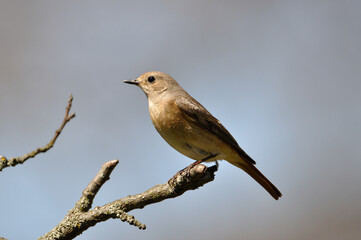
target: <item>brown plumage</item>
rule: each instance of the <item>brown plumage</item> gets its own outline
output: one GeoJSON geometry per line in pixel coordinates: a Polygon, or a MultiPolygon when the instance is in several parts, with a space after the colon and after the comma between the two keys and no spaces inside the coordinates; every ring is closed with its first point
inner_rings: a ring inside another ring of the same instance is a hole
{"type": "Polygon", "coordinates": [[[225,160],[247,172],[253,178],[273,196],[276,200],[282,196],[281,192],[254,166],[255,162],[238,144],[224,126],[197,101],[193,98],[170,76],[164,73],[158,72],[148,72],[133,80],[128,80],[124,82],[138,85],[148,97],[150,117],[155,127],[162,137],[175,149],[181,153],[197,161],[208,161],[225,160]]]}

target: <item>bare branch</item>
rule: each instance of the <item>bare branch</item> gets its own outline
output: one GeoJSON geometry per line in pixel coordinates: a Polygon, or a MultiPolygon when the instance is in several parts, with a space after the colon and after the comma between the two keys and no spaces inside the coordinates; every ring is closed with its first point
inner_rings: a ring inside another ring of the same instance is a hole
{"type": "Polygon", "coordinates": [[[93,199],[100,188],[109,178],[109,176],[117,164],[119,160],[113,160],[104,164],[99,172],[84,190],[82,196],[73,209],[71,209],[62,221],[53,229],[39,239],[43,240],[54,239],[72,239],[79,235],[90,227],[109,219],[119,219],[144,230],[146,226],[127,213],[134,209],[141,209],[150,204],[159,202],[169,198],[174,198],[180,196],[186,191],[196,189],[213,180],[215,171],[217,171],[218,165],[213,166],[208,168],[204,165],[200,164],[192,167],[189,172],[181,171],[174,175],[166,184],[157,185],[142,193],[131,196],[131,195],[88,211],[91,207],[93,199]]]}
{"type": "Polygon", "coordinates": [[[34,157],[38,154],[47,151],[53,147],[55,142],[62,131],[64,127],[71,119],[75,117],[75,113],[73,113],[69,115],[70,110],[72,105],[73,97],[74,96],[70,95],[68,101],[64,118],[60,126],[55,132],[55,134],[48,144],[42,147],[40,147],[31,152],[24,155],[20,157],[13,157],[8,159],[5,157],[0,155],[0,171],[5,168],[7,167],[14,166],[18,164],[22,164],[27,160],[34,157]]]}
{"type": "Polygon", "coordinates": [[[113,160],[108,162],[104,163],[102,167],[98,173],[94,178],[84,190],[81,199],[76,203],[75,208],[79,209],[80,211],[84,212],[88,211],[91,207],[95,196],[105,182],[108,180],[111,173],[116,166],[118,164],[119,160],[113,160]]]}
{"type": "MultiPolygon", "coordinates": [[[[146,226],[127,213],[134,209],[141,209],[150,204],[159,202],[169,198],[174,198],[180,196],[186,191],[196,189],[213,180],[215,171],[217,171],[218,165],[213,166],[208,168],[201,164],[197,165],[191,164],[186,171],[181,171],[176,174],[165,184],[157,185],[142,193],[131,196],[131,195],[104,205],[91,210],[94,198],[104,183],[108,180],[111,173],[119,162],[118,160],[113,160],[105,163],[94,178],[84,190],[81,197],[76,203],[73,209],[70,210],[62,221],[53,229],[38,239],[72,239],[79,235],[90,227],[109,219],[119,219],[144,230],[146,226]]],[[[72,104],[73,97],[70,95],[66,109],[64,118],[60,126],[55,132],[55,134],[48,144],[20,157],[15,157],[8,159],[0,154],[0,171],[4,168],[24,163],[27,159],[35,157],[38,154],[47,151],[53,147],[55,142],[65,126],[71,119],[75,117],[75,113],[69,114],[72,104]]]]}

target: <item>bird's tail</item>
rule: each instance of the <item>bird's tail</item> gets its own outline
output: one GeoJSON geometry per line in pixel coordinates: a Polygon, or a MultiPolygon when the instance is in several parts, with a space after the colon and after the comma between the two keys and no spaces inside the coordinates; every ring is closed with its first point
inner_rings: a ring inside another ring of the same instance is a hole
{"type": "Polygon", "coordinates": [[[272,195],[273,198],[277,200],[282,196],[282,193],[265,177],[254,165],[247,163],[247,164],[240,162],[229,162],[232,164],[240,168],[246,172],[255,180],[266,190],[267,190],[270,195],[272,195]]]}

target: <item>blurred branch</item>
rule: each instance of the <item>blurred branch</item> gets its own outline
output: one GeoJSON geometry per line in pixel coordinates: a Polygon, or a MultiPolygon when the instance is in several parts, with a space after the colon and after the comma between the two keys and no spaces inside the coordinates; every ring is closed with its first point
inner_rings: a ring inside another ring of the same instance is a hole
{"type": "Polygon", "coordinates": [[[42,240],[57,239],[72,239],[79,235],[90,227],[109,219],[119,219],[144,230],[146,226],[127,213],[134,209],[141,209],[150,204],[159,202],[169,198],[174,198],[180,196],[186,191],[196,189],[213,180],[215,171],[217,171],[217,165],[208,168],[201,164],[194,166],[188,171],[181,171],[177,173],[165,184],[157,185],[142,193],[122,198],[89,211],[92,205],[93,200],[95,196],[104,183],[108,180],[111,173],[119,161],[113,160],[105,163],[95,177],[84,190],[80,199],[59,224],[49,232],[38,239],[42,240]]]}
{"type": "Polygon", "coordinates": [[[55,142],[62,131],[64,127],[71,119],[75,117],[75,113],[73,113],[69,115],[70,110],[72,105],[73,97],[74,96],[70,95],[68,101],[68,106],[67,104],[65,115],[63,120],[60,126],[55,132],[55,134],[48,144],[42,147],[40,147],[31,152],[24,155],[20,157],[13,157],[9,159],[5,157],[0,155],[0,171],[6,167],[15,166],[18,164],[22,164],[27,160],[34,157],[38,154],[47,151],[53,147],[55,142]]]}

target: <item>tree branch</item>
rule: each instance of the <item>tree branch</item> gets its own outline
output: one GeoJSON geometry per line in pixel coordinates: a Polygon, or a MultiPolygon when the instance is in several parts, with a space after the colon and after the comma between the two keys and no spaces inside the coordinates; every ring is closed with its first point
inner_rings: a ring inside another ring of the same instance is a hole
{"type": "MultiPolygon", "coordinates": [[[[201,164],[196,165],[192,164],[187,168],[187,171],[181,171],[177,173],[165,184],[157,185],[142,193],[122,198],[91,210],[94,198],[102,186],[108,180],[111,173],[119,162],[118,160],[113,160],[105,163],[97,174],[84,190],[81,197],[76,203],[73,209],[70,210],[62,221],[54,228],[38,239],[72,239],[79,235],[90,227],[109,219],[119,219],[144,230],[146,226],[127,213],[134,209],[141,209],[150,204],[159,202],[169,198],[175,198],[187,191],[196,189],[209,182],[214,180],[214,173],[217,171],[218,165],[213,166],[208,168],[201,164]]],[[[65,126],[71,119],[75,117],[75,113],[69,114],[72,104],[73,97],[70,95],[66,109],[64,118],[61,124],[48,144],[20,157],[15,157],[8,159],[0,154],[0,171],[4,168],[24,163],[27,159],[35,157],[38,154],[47,151],[53,147],[55,142],[65,126]]]]}
{"type": "Polygon", "coordinates": [[[109,178],[112,171],[118,163],[118,160],[112,160],[104,164],[98,173],[85,189],[80,199],[64,218],[56,227],[38,239],[42,240],[57,239],[72,239],[79,235],[90,227],[109,219],[119,219],[144,230],[146,226],[127,213],[134,209],[141,209],[150,204],[159,202],[169,198],[174,198],[179,196],[189,190],[194,190],[213,180],[215,171],[217,171],[218,165],[213,166],[208,168],[204,165],[200,164],[192,167],[189,172],[185,171],[181,171],[177,173],[165,184],[157,185],[142,193],[122,198],[89,211],[95,196],[101,187],[109,178]]]}
{"type": "Polygon", "coordinates": [[[70,95],[68,101],[64,118],[60,126],[55,132],[55,134],[48,144],[42,147],[40,147],[31,152],[24,155],[20,157],[13,157],[9,159],[5,157],[0,155],[0,171],[5,168],[19,164],[23,164],[27,159],[35,157],[38,154],[47,151],[53,147],[55,142],[62,131],[64,127],[71,119],[75,117],[75,113],[73,113],[69,115],[70,110],[72,105],[73,97],[74,96],[70,95]]]}

